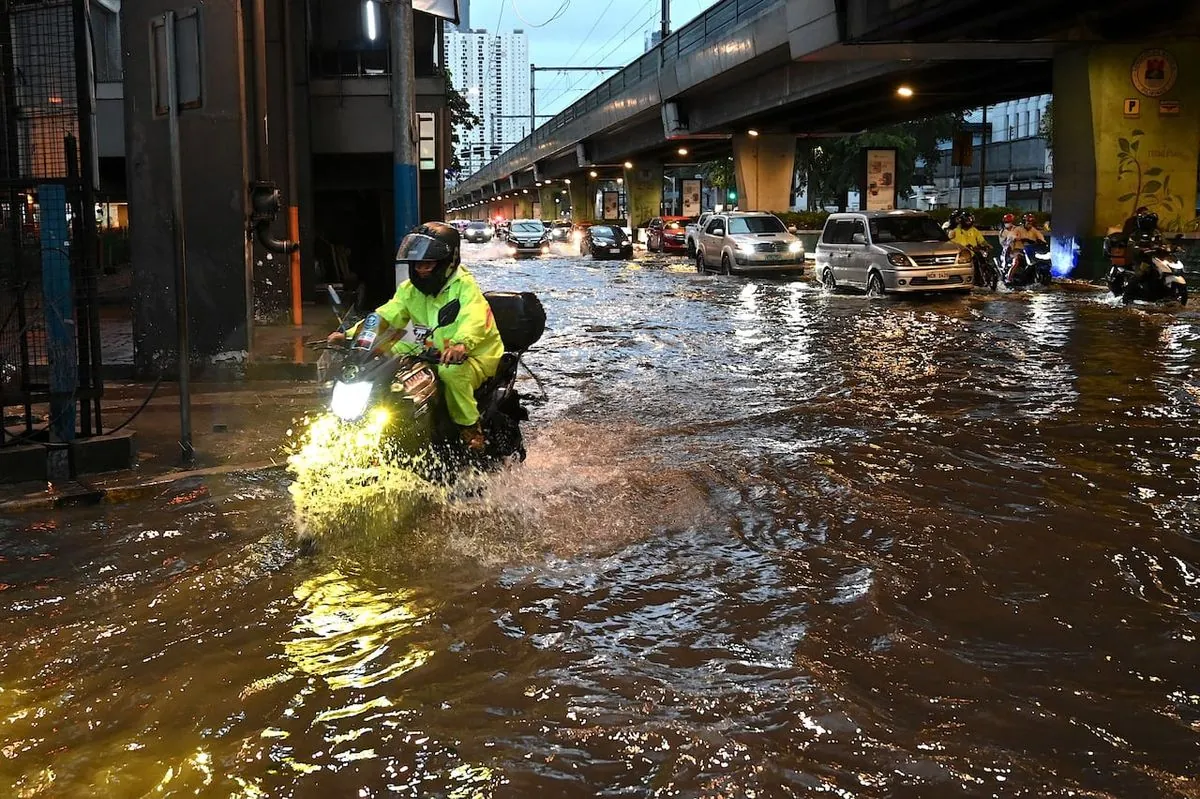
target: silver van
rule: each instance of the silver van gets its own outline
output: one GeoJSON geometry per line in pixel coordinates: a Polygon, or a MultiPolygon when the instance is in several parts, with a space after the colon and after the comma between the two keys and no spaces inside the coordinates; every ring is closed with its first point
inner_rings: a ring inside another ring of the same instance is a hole
{"type": "Polygon", "coordinates": [[[947,234],[933,218],[919,211],[897,210],[835,213],[828,218],[815,250],[815,277],[827,290],[847,286],[878,294],[889,292],[971,291],[974,273],[970,252],[949,240],[947,234]]]}

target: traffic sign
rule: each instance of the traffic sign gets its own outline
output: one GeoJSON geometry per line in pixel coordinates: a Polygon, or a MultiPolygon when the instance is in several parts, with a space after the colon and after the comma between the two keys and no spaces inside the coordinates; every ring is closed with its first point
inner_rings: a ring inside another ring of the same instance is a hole
{"type": "Polygon", "coordinates": [[[1138,98],[1125,98],[1123,108],[1124,117],[1129,118],[1138,118],[1141,114],[1141,100],[1138,98]]]}
{"type": "Polygon", "coordinates": [[[1159,116],[1178,116],[1180,113],[1180,101],[1159,100],[1159,116]]]}

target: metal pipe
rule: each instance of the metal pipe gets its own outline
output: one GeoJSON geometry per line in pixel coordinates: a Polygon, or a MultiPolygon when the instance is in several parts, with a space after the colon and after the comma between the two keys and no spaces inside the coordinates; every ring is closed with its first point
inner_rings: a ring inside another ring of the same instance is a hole
{"type": "Polygon", "coordinates": [[[980,157],[980,175],[979,198],[978,208],[982,209],[985,204],[986,168],[987,156],[988,132],[987,106],[985,102],[982,111],[982,123],[980,157]]]}
{"type": "Polygon", "coordinates": [[[394,243],[397,247],[404,236],[419,223],[418,168],[417,146],[414,128],[416,99],[413,18],[412,0],[394,0],[390,5],[391,93],[393,124],[394,243]]]}
{"type": "Polygon", "coordinates": [[[176,19],[174,11],[165,11],[164,16],[164,27],[169,139],[172,215],[176,263],[176,301],[178,348],[178,376],[180,400],[180,444],[182,459],[186,465],[194,462],[190,408],[190,354],[186,251],[179,124],[179,104],[176,53],[176,19]]]}
{"type": "Polygon", "coordinates": [[[300,241],[298,200],[299,196],[297,153],[295,131],[296,119],[294,105],[294,64],[292,18],[291,10],[292,0],[282,0],[283,49],[284,59],[285,126],[288,163],[288,237],[295,245],[290,254],[290,264],[292,319],[294,325],[299,326],[303,324],[302,287],[299,245],[300,241]]]}
{"type": "Polygon", "coordinates": [[[536,128],[536,101],[535,78],[537,69],[535,64],[530,64],[530,109],[529,113],[530,135],[536,128]]]}
{"type": "Polygon", "coordinates": [[[269,141],[267,82],[266,29],[265,20],[265,0],[253,0],[252,7],[253,18],[252,47],[252,55],[254,62],[254,93],[256,177],[261,181],[268,181],[269,171],[268,145],[269,141]]]}

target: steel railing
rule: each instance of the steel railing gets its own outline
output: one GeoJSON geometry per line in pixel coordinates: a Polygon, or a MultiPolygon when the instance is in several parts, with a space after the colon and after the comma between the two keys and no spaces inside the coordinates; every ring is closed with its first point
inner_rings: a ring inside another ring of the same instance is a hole
{"type": "Polygon", "coordinates": [[[548,140],[557,131],[595,110],[628,88],[658,74],[662,64],[688,54],[715,40],[723,38],[736,26],[782,4],[786,0],[722,0],[668,36],[657,45],[574,103],[538,127],[528,136],[500,155],[494,162],[464,179],[460,185],[470,184],[476,178],[484,183],[504,177],[494,165],[529,152],[548,140]]]}

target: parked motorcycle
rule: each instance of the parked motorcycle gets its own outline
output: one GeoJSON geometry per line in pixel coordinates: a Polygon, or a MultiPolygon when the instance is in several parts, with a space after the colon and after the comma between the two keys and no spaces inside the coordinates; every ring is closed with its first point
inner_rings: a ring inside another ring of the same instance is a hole
{"type": "MultiPolygon", "coordinates": [[[[485,292],[505,348],[497,373],[475,391],[487,444],[482,452],[469,449],[462,441],[457,427],[449,417],[440,388],[437,366],[441,354],[435,350],[414,348],[407,352],[391,352],[396,339],[386,335],[376,340],[380,317],[373,313],[365,317],[353,342],[332,349],[342,352],[341,364],[334,367],[334,383],[328,410],[344,424],[358,424],[378,410],[385,414],[384,439],[401,454],[414,455],[429,452],[439,457],[413,460],[416,464],[424,460],[437,472],[426,475],[434,479],[451,479],[458,469],[468,464],[491,469],[514,459],[524,461],[526,454],[520,423],[529,418],[515,385],[522,355],[541,338],[545,328],[545,310],[533,293],[485,292]]],[[[427,341],[436,329],[453,323],[461,307],[454,300],[440,310],[435,328],[416,330],[418,341],[427,341]]]]}
{"type": "Polygon", "coordinates": [[[1106,238],[1104,248],[1112,264],[1107,279],[1108,286],[1114,296],[1121,296],[1126,304],[1136,300],[1151,301],[1176,300],[1182,305],[1187,305],[1188,291],[1179,248],[1166,243],[1157,238],[1142,242],[1132,242],[1123,234],[1114,234],[1106,238]],[[1138,269],[1143,265],[1150,267],[1152,274],[1148,279],[1137,280],[1138,269]],[[1134,258],[1128,257],[1131,252],[1138,254],[1134,258]]]}
{"type": "Polygon", "coordinates": [[[1003,276],[1005,286],[1009,288],[1023,288],[1034,284],[1049,285],[1052,281],[1050,244],[1034,241],[1026,241],[1021,248],[1014,247],[1010,249],[1011,263],[1016,265],[1016,269],[1005,269],[1003,276]]]}

